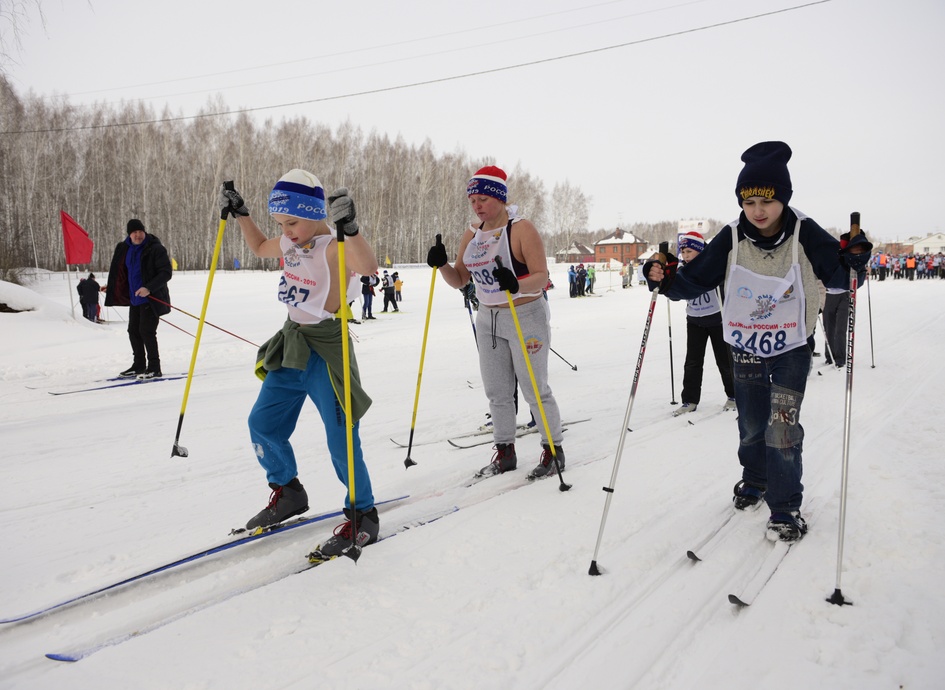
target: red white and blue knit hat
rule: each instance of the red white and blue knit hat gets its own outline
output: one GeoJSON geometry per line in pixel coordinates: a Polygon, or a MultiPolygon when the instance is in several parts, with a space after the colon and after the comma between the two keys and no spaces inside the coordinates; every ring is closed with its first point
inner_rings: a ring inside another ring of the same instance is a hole
{"type": "Polygon", "coordinates": [[[318,178],[312,173],[299,169],[293,169],[288,172],[277,182],[269,196],[269,214],[282,214],[309,220],[321,220],[327,218],[324,190],[318,178]]]}
{"type": "Polygon", "coordinates": [[[495,166],[487,166],[478,170],[470,180],[467,185],[467,197],[475,195],[482,195],[492,197],[506,203],[508,194],[507,183],[507,175],[503,170],[495,166]]]}
{"type": "Polygon", "coordinates": [[[704,238],[699,232],[691,231],[679,236],[677,243],[679,252],[686,247],[700,253],[704,250],[705,244],[704,238]]]}

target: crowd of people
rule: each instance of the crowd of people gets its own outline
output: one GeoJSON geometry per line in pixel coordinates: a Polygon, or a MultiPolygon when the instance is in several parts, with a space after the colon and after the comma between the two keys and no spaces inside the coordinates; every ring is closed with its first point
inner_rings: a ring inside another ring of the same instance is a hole
{"type": "Polygon", "coordinates": [[[870,277],[882,282],[888,277],[895,279],[913,280],[920,279],[945,279],[945,256],[942,252],[921,254],[914,253],[894,255],[881,252],[876,252],[870,264],[870,277]]]}

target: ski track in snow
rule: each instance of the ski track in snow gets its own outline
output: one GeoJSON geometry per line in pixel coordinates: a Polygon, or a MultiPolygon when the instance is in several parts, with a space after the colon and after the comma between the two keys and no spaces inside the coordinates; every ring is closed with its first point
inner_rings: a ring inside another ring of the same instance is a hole
{"type": "MultiPolygon", "coordinates": [[[[728,602],[771,550],[763,535],[766,511],[736,515],[734,527],[703,562],[691,563],[685,553],[730,510],[731,487],[739,477],[734,413],[715,414],[725,399],[710,355],[698,412],[672,419],[665,306],[656,312],[598,561],[602,576],[587,575],[632,377],[649,295],[645,290],[615,290],[596,300],[570,300],[562,289],[551,292],[553,347],[578,366],[578,372],[550,357],[551,383],[565,418],[592,418],[570,429],[566,439],[568,492],[558,492],[556,477],[529,484],[524,477],[541,452],[536,435],[519,439],[517,472],[461,487],[491,456],[491,448],[454,449],[444,442],[413,446],[414,468],[403,469],[404,452],[388,439],[408,437],[424,310],[354,329],[363,380],[376,403],[360,429],[378,498],[410,493],[411,499],[382,513],[382,525],[455,504],[459,512],[366,549],[356,568],[341,560],[293,577],[308,551],[330,534],[334,520],[241,547],[28,622],[0,627],[0,687],[103,688],[134,676],[139,687],[266,688],[276,667],[282,688],[309,688],[314,673],[323,687],[420,688],[562,688],[826,687],[846,689],[934,686],[945,670],[934,644],[945,632],[937,575],[945,566],[939,516],[945,507],[945,471],[941,464],[944,363],[934,354],[945,334],[945,314],[920,306],[934,304],[945,283],[896,281],[871,286],[876,369],[871,368],[865,288],[859,292],[848,505],[842,588],[854,607],[825,604],[835,585],[846,371],[813,369],[800,421],[805,425],[805,509],[812,517],[810,534],[790,553],[750,608],[738,609],[728,602]],[[56,664],[41,655],[128,638],[77,664],[56,664]]],[[[181,400],[182,381],[52,398],[44,392],[110,376],[127,366],[127,338],[120,320],[98,327],[72,320],[60,303],[66,293],[61,275],[35,285],[41,310],[17,315],[10,347],[0,354],[0,423],[10,458],[0,469],[5,490],[3,548],[18,557],[4,569],[4,614],[20,613],[125,577],[212,544],[264,504],[268,492],[246,442],[245,419],[255,397],[251,347],[206,329],[181,440],[191,453],[189,459],[169,458],[181,400]]],[[[470,431],[488,409],[481,390],[469,389],[479,374],[468,316],[456,294],[438,282],[417,421],[418,439],[470,431]]],[[[218,274],[208,319],[259,343],[281,325],[273,273],[218,274]]],[[[337,507],[344,493],[319,450],[324,441],[314,411],[307,405],[293,440],[314,513],[337,507]]],[[[166,369],[188,364],[193,340],[163,327],[159,334],[166,369]]],[[[171,294],[191,312],[202,298],[206,275],[177,274],[171,294]]],[[[673,304],[675,380],[681,386],[685,325],[682,305],[673,304]]],[[[408,297],[420,304],[428,270],[404,268],[408,297]]]]}

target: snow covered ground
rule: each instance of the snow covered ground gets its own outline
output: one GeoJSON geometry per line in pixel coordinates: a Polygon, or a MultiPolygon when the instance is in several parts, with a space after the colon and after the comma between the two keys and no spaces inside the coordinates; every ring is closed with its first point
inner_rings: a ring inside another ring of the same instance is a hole
{"type": "MultiPolygon", "coordinates": [[[[459,294],[437,279],[412,455],[418,466],[405,470],[406,450],[391,443],[409,437],[431,269],[400,268],[405,281],[403,313],[352,326],[363,379],[375,402],[360,430],[378,498],[411,497],[381,510],[382,529],[457,506],[460,510],[367,548],[356,565],[347,558],[290,576],[338,521],[331,519],[207,558],[28,622],[0,625],[0,687],[42,689],[443,688],[825,688],[840,689],[941,688],[945,679],[945,603],[942,592],[945,485],[943,358],[945,281],[874,283],[870,288],[875,369],[872,365],[866,290],[860,292],[847,519],[840,588],[854,606],[837,607],[824,601],[836,587],[845,376],[833,370],[811,376],[804,406],[806,510],[812,528],[750,608],[736,609],[728,601],[772,547],[763,539],[764,511],[737,515],[734,533],[700,564],[685,555],[731,508],[731,487],[739,478],[735,413],[716,414],[725,399],[714,365],[707,366],[702,405],[690,418],[672,419],[667,303],[659,301],[598,560],[603,576],[588,575],[642,336],[649,296],[644,287],[621,290],[618,274],[599,273],[596,297],[569,299],[563,266],[553,269],[553,348],[577,369],[552,356],[551,382],[565,419],[591,418],[564,434],[571,491],[560,492],[556,478],[527,485],[523,475],[540,454],[536,435],[519,440],[520,470],[464,489],[463,481],[492,458],[489,444],[463,451],[436,440],[477,428],[486,413],[469,318],[459,294]],[[72,665],[43,657],[121,640],[72,665]]],[[[265,505],[270,493],[249,445],[245,419],[257,392],[253,345],[205,326],[180,438],[190,457],[170,457],[183,401],[184,380],[57,396],[48,394],[114,375],[131,363],[122,310],[106,310],[107,325],[92,325],[69,312],[75,281],[50,273],[26,289],[0,282],[0,301],[30,311],[0,314],[0,386],[2,566],[0,618],[31,611],[212,546],[265,505]]],[[[285,316],[275,297],[277,273],[225,273],[215,276],[207,321],[258,344],[278,328],[285,316]]],[[[321,425],[310,403],[293,438],[314,514],[339,509],[345,494],[324,456],[321,425]]],[[[159,330],[164,374],[188,371],[197,321],[176,311],[159,330]]],[[[175,306],[199,315],[208,274],[176,274],[170,286],[175,306]]],[[[684,307],[672,304],[672,335],[678,400],[685,346],[684,307]]]]}

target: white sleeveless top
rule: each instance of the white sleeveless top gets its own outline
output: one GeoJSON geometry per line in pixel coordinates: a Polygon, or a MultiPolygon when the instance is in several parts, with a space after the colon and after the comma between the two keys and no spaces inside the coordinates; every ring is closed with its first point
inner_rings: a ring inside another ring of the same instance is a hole
{"type": "MultiPolygon", "coordinates": [[[[289,318],[295,323],[304,324],[316,324],[328,319],[334,319],[336,314],[325,311],[325,304],[328,298],[330,287],[330,269],[325,251],[334,237],[330,235],[316,235],[307,245],[297,245],[285,236],[280,237],[280,247],[283,253],[284,265],[283,274],[279,284],[278,299],[287,305],[289,318]]],[[[346,294],[348,303],[355,300],[360,292],[356,277],[349,272],[346,294]]]]}
{"type": "Polygon", "coordinates": [[[806,305],[798,254],[801,219],[797,220],[794,233],[790,268],[783,278],[761,275],[737,264],[738,242],[736,223],[731,225],[733,247],[730,253],[730,270],[726,285],[726,299],[722,309],[724,340],[737,350],[763,357],[771,357],[807,344],[806,305]]]}
{"type": "MultiPolygon", "coordinates": [[[[508,299],[504,291],[500,289],[491,272],[497,267],[495,259],[500,256],[503,267],[514,271],[509,240],[505,226],[492,230],[481,230],[472,224],[470,228],[475,234],[467,245],[462,259],[475,284],[477,297],[480,303],[490,306],[508,305],[508,299]]],[[[513,300],[524,297],[541,295],[539,293],[524,293],[518,292],[512,295],[513,300]]],[[[510,218],[512,224],[519,222],[519,218],[510,218]]]]}

